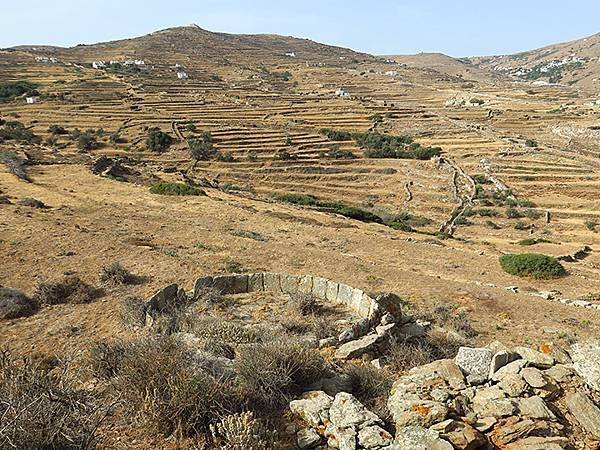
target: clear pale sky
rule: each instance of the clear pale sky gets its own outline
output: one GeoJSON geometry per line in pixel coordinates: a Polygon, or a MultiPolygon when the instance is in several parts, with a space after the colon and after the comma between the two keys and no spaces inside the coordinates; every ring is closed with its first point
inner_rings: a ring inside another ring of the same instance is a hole
{"type": "Polygon", "coordinates": [[[0,47],[28,44],[71,46],[81,43],[91,43],[137,36],[168,27],[195,23],[208,30],[235,33],[273,33],[308,38],[321,42],[376,54],[404,54],[437,51],[456,56],[507,54],[582,37],[600,32],[600,0],[445,0],[330,0],[41,0],[0,0],[0,47]]]}

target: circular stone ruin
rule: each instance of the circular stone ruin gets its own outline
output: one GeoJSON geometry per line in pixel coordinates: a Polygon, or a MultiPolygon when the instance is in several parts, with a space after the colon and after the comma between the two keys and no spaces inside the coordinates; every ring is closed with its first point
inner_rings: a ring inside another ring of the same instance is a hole
{"type": "MultiPolygon", "coordinates": [[[[292,297],[300,294],[313,296],[318,302],[321,312],[326,319],[337,324],[340,330],[339,335],[320,340],[319,346],[338,346],[335,357],[339,359],[349,359],[374,350],[388,337],[388,331],[395,325],[393,317],[385,312],[380,302],[359,289],[317,276],[305,275],[300,276],[282,273],[258,272],[259,273],[207,276],[196,279],[191,296],[192,300],[200,299],[208,290],[213,290],[231,299],[226,310],[227,318],[243,324],[280,324],[287,319],[293,303],[292,297]]],[[[157,314],[178,302],[189,302],[190,296],[175,283],[160,290],[145,303],[146,326],[152,326],[157,314]]]]}

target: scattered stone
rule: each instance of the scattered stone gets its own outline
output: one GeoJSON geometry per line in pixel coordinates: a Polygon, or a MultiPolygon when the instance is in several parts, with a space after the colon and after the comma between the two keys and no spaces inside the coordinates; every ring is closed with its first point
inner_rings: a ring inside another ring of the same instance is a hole
{"type": "Polygon", "coordinates": [[[356,431],[353,427],[345,428],[341,428],[337,426],[332,422],[327,425],[325,431],[325,435],[328,439],[328,446],[334,448],[341,450],[356,450],[356,439],[357,435],[356,431]]]}
{"type": "Polygon", "coordinates": [[[600,391],[600,340],[590,340],[592,341],[574,344],[571,348],[571,355],[573,362],[573,367],[581,377],[585,380],[589,387],[596,391],[600,391]]]}
{"type": "Polygon", "coordinates": [[[487,431],[491,430],[498,421],[495,417],[484,417],[480,419],[479,419],[475,422],[473,426],[479,431],[483,433],[487,432],[487,431]]]}
{"type": "Polygon", "coordinates": [[[384,337],[380,335],[374,334],[372,335],[368,335],[356,340],[351,341],[344,344],[338,348],[334,356],[337,359],[343,360],[356,358],[375,349],[384,339],[384,337]]]}
{"type": "Polygon", "coordinates": [[[542,398],[538,396],[534,396],[526,398],[521,398],[519,401],[518,407],[521,414],[530,418],[535,419],[555,419],[556,417],[548,407],[542,398]]]}
{"type": "Polygon", "coordinates": [[[548,384],[548,380],[544,374],[539,370],[533,367],[526,367],[521,370],[520,374],[526,382],[529,385],[534,388],[544,388],[548,384]]]}
{"type": "Polygon", "coordinates": [[[290,410],[299,416],[312,427],[317,427],[329,420],[329,411],[334,399],[323,391],[309,391],[304,394],[301,399],[290,402],[290,410]]]}
{"type": "Polygon", "coordinates": [[[481,384],[485,382],[489,379],[490,369],[493,355],[492,351],[486,348],[478,348],[460,347],[455,359],[456,364],[467,376],[467,381],[473,384],[481,384]]]}
{"type": "Polygon", "coordinates": [[[523,347],[514,347],[514,352],[520,355],[522,359],[523,359],[529,363],[529,365],[539,368],[544,369],[550,368],[554,364],[555,360],[551,355],[534,350],[529,348],[523,347]]]}
{"type": "Polygon", "coordinates": [[[572,377],[574,373],[573,369],[561,364],[558,364],[544,371],[545,374],[557,382],[561,383],[568,381],[572,377]]]}
{"type": "Polygon", "coordinates": [[[315,447],[321,442],[321,438],[317,432],[312,428],[307,428],[300,430],[297,434],[297,444],[300,449],[310,449],[315,447]]]}
{"type": "Polygon", "coordinates": [[[372,359],[371,363],[375,368],[379,369],[383,369],[385,364],[382,358],[377,358],[373,360],[372,359]]]}
{"type": "Polygon", "coordinates": [[[503,367],[496,371],[492,377],[492,381],[500,381],[509,374],[514,373],[519,373],[521,369],[527,365],[527,361],[523,359],[519,359],[510,363],[509,363],[503,367]]]}
{"type": "Polygon", "coordinates": [[[361,429],[358,434],[358,442],[361,447],[368,449],[372,449],[382,447],[391,444],[393,440],[393,436],[385,430],[379,426],[375,425],[373,426],[369,426],[361,429]]]}
{"type": "Polygon", "coordinates": [[[471,426],[463,422],[458,421],[454,421],[452,429],[448,432],[442,434],[441,436],[452,444],[456,449],[465,450],[477,450],[487,446],[488,442],[484,435],[471,426]]]}
{"type": "Polygon", "coordinates": [[[489,378],[492,378],[495,373],[501,368],[514,361],[519,359],[519,356],[517,354],[504,350],[500,350],[493,354],[490,369],[489,378]]]}
{"type": "Polygon", "coordinates": [[[336,345],[338,343],[338,339],[334,337],[330,337],[328,338],[320,339],[318,343],[318,348],[320,349],[328,347],[332,347],[336,345]]]}
{"type": "Polygon", "coordinates": [[[417,426],[409,426],[397,430],[393,450],[453,450],[453,446],[448,441],[441,439],[438,432],[417,426]]]}
{"type": "Polygon", "coordinates": [[[589,433],[593,435],[596,439],[600,439],[600,410],[588,396],[579,392],[577,392],[566,396],[566,404],[569,411],[575,418],[581,427],[589,433]]]}
{"type": "Polygon", "coordinates": [[[505,376],[497,385],[509,396],[514,398],[522,396],[526,390],[527,390],[528,386],[524,379],[520,374],[514,373],[510,373],[505,376]]]}
{"type": "Polygon", "coordinates": [[[512,443],[507,446],[505,450],[562,450],[568,447],[569,439],[565,437],[539,437],[531,436],[512,443]]]}
{"type": "Polygon", "coordinates": [[[519,439],[526,437],[535,430],[536,426],[534,421],[528,419],[519,421],[515,418],[515,421],[509,421],[507,425],[501,427],[495,431],[493,438],[494,443],[499,446],[506,445],[519,439]]]}
{"type": "Polygon", "coordinates": [[[505,417],[513,415],[516,409],[514,402],[510,399],[506,398],[504,392],[497,386],[493,386],[491,387],[483,388],[479,389],[473,399],[472,406],[474,412],[480,417],[505,417]]]}
{"type": "Polygon", "coordinates": [[[329,412],[329,418],[336,426],[341,428],[354,427],[363,427],[382,423],[381,419],[375,414],[367,409],[351,394],[345,392],[341,392],[335,396],[329,412]]]}

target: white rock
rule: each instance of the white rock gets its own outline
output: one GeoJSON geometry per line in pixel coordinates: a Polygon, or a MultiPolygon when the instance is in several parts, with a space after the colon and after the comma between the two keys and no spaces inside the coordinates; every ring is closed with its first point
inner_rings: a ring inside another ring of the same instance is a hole
{"type": "Polygon", "coordinates": [[[486,348],[480,348],[460,347],[458,353],[455,358],[455,361],[458,366],[467,376],[467,381],[473,384],[480,384],[486,382],[489,378],[491,364],[493,355],[492,351],[486,348]]]}

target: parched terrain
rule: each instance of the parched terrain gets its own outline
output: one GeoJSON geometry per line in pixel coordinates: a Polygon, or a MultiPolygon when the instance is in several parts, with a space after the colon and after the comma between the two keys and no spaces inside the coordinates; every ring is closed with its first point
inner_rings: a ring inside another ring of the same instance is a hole
{"type": "Polygon", "coordinates": [[[274,272],[317,276],[342,282],[368,292],[395,292],[414,310],[432,310],[442,304],[466,313],[476,333],[474,340],[482,345],[497,339],[510,346],[564,345],[598,335],[600,310],[600,110],[594,92],[566,86],[535,86],[498,77],[467,77],[411,67],[367,55],[292,38],[220,35],[184,26],[129,40],[70,49],[24,48],[0,51],[0,83],[28,81],[37,92],[4,98],[0,108],[0,138],[0,250],[2,257],[0,287],[18,289],[33,297],[40,284],[68,276],[98,287],[100,269],[118,260],[140,279],[127,286],[103,286],[103,293],[89,303],[45,305],[31,316],[0,321],[0,343],[18,354],[78,356],[85,352],[92,340],[130,339],[130,331],[122,326],[118,312],[126,297],[146,298],[170,282],[191,287],[198,277],[217,273],[274,272]],[[534,252],[559,258],[567,275],[554,279],[521,278],[504,272],[498,260],[501,255],[534,252]],[[159,183],[182,183],[205,195],[171,196],[150,192],[159,183]],[[371,142],[399,136],[407,153],[391,155],[388,148],[371,142]],[[157,129],[168,135],[170,143],[159,149],[149,149],[148,136],[157,129]],[[189,150],[200,141],[209,142],[212,153],[208,158],[194,158],[189,150]],[[431,149],[440,153],[432,158],[414,156],[431,149]],[[108,67],[93,69],[91,62],[105,61],[108,67]],[[143,60],[144,64],[122,65],[122,61],[143,60]],[[37,99],[26,104],[27,94],[37,99]]]}

